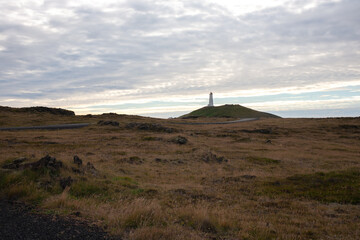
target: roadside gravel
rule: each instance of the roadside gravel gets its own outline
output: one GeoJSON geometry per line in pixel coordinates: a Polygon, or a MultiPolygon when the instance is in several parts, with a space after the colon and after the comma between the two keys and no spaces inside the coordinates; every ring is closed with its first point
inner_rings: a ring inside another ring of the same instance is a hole
{"type": "Polygon", "coordinates": [[[21,203],[17,203],[0,200],[0,239],[8,240],[20,240],[24,239],[29,240],[33,240],[37,239],[44,240],[51,239],[58,240],[69,239],[79,239],[83,240],[88,239],[120,239],[109,237],[104,231],[97,227],[89,225],[83,222],[68,218],[59,217],[59,216],[46,215],[31,213],[32,208],[21,203]]]}

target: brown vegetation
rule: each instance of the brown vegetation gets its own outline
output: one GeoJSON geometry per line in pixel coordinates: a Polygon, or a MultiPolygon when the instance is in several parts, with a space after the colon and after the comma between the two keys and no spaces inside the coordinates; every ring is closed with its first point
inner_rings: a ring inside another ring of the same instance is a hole
{"type": "Polygon", "coordinates": [[[5,166],[30,164],[48,155],[63,163],[61,169],[55,173],[46,168],[36,169],[17,168],[0,170],[0,196],[36,204],[43,211],[67,215],[74,214],[97,223],[110,233],[119,235],[127,239],[360,239],[359,221],[360,214],[360,118],[320,119],[269,119],[224,125],[182,125],[174,123],[182,120],[164,120],[112,114],[93,116],[62,116],[45,113],[4,112],[0,113],[0,127],[14,126],[85,122],[93,123],[87,128],[66,130],[0,131],[0,165],[5,166]],[[117,121],[119,125],[97,125],[99,121],[117,121]],[[183,144],[174,144],[180,136],[187,139],[183,144]],[[71,179],[70,184],[60,185],[61,180],[71,179]],[[22,158],[23,163],[13,162],[22,158]]]}

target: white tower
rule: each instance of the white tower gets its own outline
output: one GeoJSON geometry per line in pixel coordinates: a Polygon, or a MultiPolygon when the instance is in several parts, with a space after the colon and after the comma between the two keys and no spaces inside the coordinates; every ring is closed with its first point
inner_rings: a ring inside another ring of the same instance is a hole
{"type": "Polygon", "coordinates": [[[214,106],[213,101],[213,94],[211,91],[209,97],[209,102],[208,107],[213,107],[214,106]]]}

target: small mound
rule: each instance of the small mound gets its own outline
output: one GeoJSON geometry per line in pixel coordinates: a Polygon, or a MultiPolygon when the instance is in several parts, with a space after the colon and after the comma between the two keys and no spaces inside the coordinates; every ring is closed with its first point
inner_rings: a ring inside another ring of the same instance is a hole
{"type": "Polygon", "coordinates": [[[209,117],[230,118],[278,118],[280,117],[269,113],[267,113],[258,111],[238,105],[221,105],[223,106],[211,107],[204,107],[182,116],[179,118],[187,119],[203,117],[209,117]]]}

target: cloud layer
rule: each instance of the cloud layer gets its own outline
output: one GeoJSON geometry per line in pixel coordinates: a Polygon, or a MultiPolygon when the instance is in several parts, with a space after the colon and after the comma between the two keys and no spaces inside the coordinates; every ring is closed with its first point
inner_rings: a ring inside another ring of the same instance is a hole
{"type": "Polygon", "coordinates": [[[159,101],[165,103],[172,98],[179,98],[178,106],[187,102],[192,107],[191,99],[195,100],[211,91],[224,96],[240,97],[236,94],[261,90],[257,95],[267,95],[273,91],[285,91],[290,88],[299,91],[314,86],[323,91],[330,90],[334,84],[348,83],[344,86],[360,86],[360,2],[355,0],[331,1],[300,0],[274,1],[270,4],[246,5],[246,1],[239,5],[238,1],[148,1],[140,0],[118,1],[60,1],[50,0],[6,1],[0,0],[2,14],[0,21],[0,105],[20,106],[43,105],[88,110],[95,106],[108,105],[104,110],[115,109],[110,107],[118,104],[141,103],[159,101]]]}

